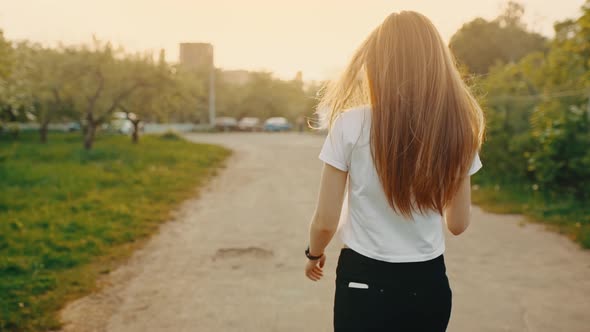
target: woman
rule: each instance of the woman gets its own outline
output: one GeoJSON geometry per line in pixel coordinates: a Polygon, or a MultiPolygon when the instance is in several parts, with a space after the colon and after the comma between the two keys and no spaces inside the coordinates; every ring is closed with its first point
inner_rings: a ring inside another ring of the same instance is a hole
{"type": "Polygon", "coordinates": [[[327,87],[317,109],[330,132],[318,157],[324,162],[317,206],[311,225],[305,273],[313,281],[321,279],[326,258],[324,250],[337,230],[346,186],[348,202],[345,215],[338,231],[343,244],[338,261],[334,307],[334,327],[336,331],[445,331],[450,317],[452,294],[446,274],[444,259],[444,225],[455,235],[463,233],[470,223],[470,176],[482,167],[478,153],[484,136],[484,119],[481,109],[461,78],[448,48],[431,22],[424,16],[415,12],[405,11],[392,14],[372,32],[356,52],[340,79],[327,87]]]}

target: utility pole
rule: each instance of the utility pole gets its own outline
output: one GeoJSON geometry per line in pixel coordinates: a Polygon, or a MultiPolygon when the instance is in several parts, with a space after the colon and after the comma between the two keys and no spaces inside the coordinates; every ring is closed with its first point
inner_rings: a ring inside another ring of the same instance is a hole
{"type": "Polygon", "coordinates": [[[209,79],[209,123],[212,129],[215,125],[216,112],[215,93],[215,67],[213,62],[212,60],[211,65],[209,79]]]}

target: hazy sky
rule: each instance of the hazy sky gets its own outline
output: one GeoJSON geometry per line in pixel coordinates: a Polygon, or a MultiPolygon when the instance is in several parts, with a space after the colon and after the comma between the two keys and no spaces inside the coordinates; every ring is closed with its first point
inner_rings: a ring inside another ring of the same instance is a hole
{"type": "MultiPolygon", "coordinates": [[[[123,45],[130,51],[166,49],[168,60],[176,62],[178,58],[178,42],[210,42],[214,44],[216,66],[228,69],[261,69],[273,71],[280,77],[292,78],[297,70],[302,70],[306,79],[321,79],[331,76],[346,63],[352,52],[365,36],[391,12],[407,9],[419,11],[429,17],[447,40],[464,23],[478,16],[490,19],[497,16],[504,1],[498,0],[260,0],[0,0],[0,26],[8,39],[26,39],[52,45],[60,41],[67,43],[90,42],[93,33],[99,38],[123,45]]],[[[537,31],[551,36],[553,21],[579,16],[583,0],[522,0],[526,7],[526,21],[537,31]]]]}

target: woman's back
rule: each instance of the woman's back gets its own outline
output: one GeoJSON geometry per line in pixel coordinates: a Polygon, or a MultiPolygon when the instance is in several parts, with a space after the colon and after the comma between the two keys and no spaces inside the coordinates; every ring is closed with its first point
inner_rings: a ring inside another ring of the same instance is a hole
{"type": "MultiPolygon", "coordinates": [[[[423,213],[413,212],[413,221],[394,211],[388,203],[372,159],[370,143],[371,117],[371,106],[363,106],[343,112],[334,123],[319,156],[321,160],[343,171],[347,171],[349,176],[348,191],[348,207],[345,211],[344,222],[339,229],[341,239],[347,246],[368,257],[389,262],[401,262],[424,261],[437,257],[445,251],[444,234],[444,223],[440,214],[433,209],[423,213]]],[[[477,153],[468,173],[473,174],[482,166],[477,153]]]]}

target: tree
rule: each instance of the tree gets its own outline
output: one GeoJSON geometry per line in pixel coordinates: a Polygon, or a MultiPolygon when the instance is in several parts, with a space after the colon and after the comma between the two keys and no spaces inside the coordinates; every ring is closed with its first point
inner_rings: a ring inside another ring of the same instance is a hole
{"type": "Polygon", "coordinates": [[[488,127],[487,141],[483,149],[483,157],[490,160],[488,172],[496,182],[500,179],[510,183],[531,182],[548,197],[572,197],[582,202],[590,199],[590,111],[589,107],[590,85],[590,1],[585,2],[582,16],[577,19],[566,20],[555,24],[555,38],[549,42],[546,52],[532,52],[516,63],[493,66],[487,76],[479,80],[480,87],[488,93],[484,98],[488,127]]]}
{"type": "Polygon", "coordinates": [[[528,159],[523,152],[530,150],[532,143],[530,132],[529,118],[534,108],[539,102],[537,98],[531,97],[539,93],[538,88],[531,78],[528,70],[529,66],[539,62],[539,58],[542,54],[536,53],[527,57],[516,64],[498,65],[491,68],[487,76],[479,82],[479,87],[487,93],[482,98],[487,125],[486,130],[486,140],[482,157],[494,161],[492,166],[486,172],[490,177],[507,182],[530,179],[531,175],[528,169],[528,159]]]}
{"type": "Polygon", "coordinates": [[[123,49],[113,49],[110,43],[104,43],[94,38],[92,46],[71,47],[67,49],[68,53],[75,57],[75,61],[71,61],[69,70],[77,74],[74,81],[78,89],[70,95],[75,109],[82,113],[84,132],[84,147],[88,150],[92,148],[98,127],[109,120],[122,103],[141,87],[147,85],[147,79],[145,74],[141,72],[141,65],[129,60],[123,49]]]}
{"type": "Polygon", "coordinates": [[[161,51],[157,66],[150,61],[151,57],[139,57],[131,60],[140,66],[140,70],[145,79],[145,83],[125,100],[120,103],[118,107],[126,114],[127,120],[133,124],[132,143],[138,143],[139,139],[139,127],[141,122],[151,118],[163,118],[165,113],[170,112],[174,107],[175,98],[177,95],[175,91],[175,86],[169,66],[166,64],[163,51],[161,51]]]}
{"type": "Polygon", "coordinates": [[[546,47],[546,39],[542,36],[528,30],[522,19],[524,8],[520,3],[509,1],[503,13],[494,20],[488,21],[482,18],[477,18],[470,22],[463,25],[452,37],[449,45],[458,61],[462,64],[466,65],[471,72],[484,75],[494,65],[498,63],[516,63],[527,54],[537,51],[543,51],[546,47]]]}
{"type": "Polygon", "coordinates": [[[535,110],[531,117],[532,136],[538,147],[532,151],[530,167],[534,170],[536,179],[541,185],[551,190],[570,194],[582,201],[590,198],[590,129],[590,1],[586,1],[582,9],[583,15],[575,20],[568,20],[555,24],[556,33],[550,49],[543,63],[535,69],[539,74],[539,85],[546,95],[535,110]]]}
{"type": "Polygon", "coordinates": [[[7,100],[9,97],[8,88],[8,84],[7,80],[10,75],[10,70],[11,72],[13,58],[12,53],[13,52],[11,43],[4,38],[3,32],[4,31],[0,30],[0,133],[3,129],[2,121],[7,118],[11,118],[12,116],[11,108],[7,100]]]}
{"type": "MultiPolygon", "coordinates": [[[[167,119],[176,122],[187,122],[206,123],[208,120],[209,73],[201,71],[189,70],[180,65],[176,65],[171,68],[172,85],[168,86],[169,91],[165,94],[168,98],[167,105],[170,111],[165,113],[167,119]]],[[[217,99],[218,105],[223,101],[223,97],[217,99]]],[[[225,96],[225,94],[218,91],[218,95],[225,96]]]]}
{"type": "Polygon", "coordinates": [[[9,76],[10,70],[12,67],[12,62],[13,58],[12,53],[12,47],[11,43],[4,38],[3,32],[4,31],[0,30],[0,80],[5,79],[9,76]]]}
{"type": "Polygon", "coordinates": [[[9,95],[8,99],[12,108],[22,110],[26,113],[27,117],[34,118],[39,124],[40,141],[44,144],[47,140],[48,126],[52,120],[61,115],[65,115],[65,110],[71,107],[69,101],[64,98],[65,91],[68,87],[68,78],[64,70],[65,55],[57,50],[44,48],[39,45],[22,42],[15,46],[13,67],[7,80],[9,95]]]}
{"type": "Polygon", "coordinates": [[[522,4],[515,1],[508,1],[505,5],[504,11],[495,19],[501,27],[517,27],[523,30],[526,30],[526,24],[521,20],[525,12],[525,8],[522,4]]]}
{"type": "Polygon", "coordinates": [[[303,88],[302,82],[295,80],[286,81],[274,78],[270,72],[252,72],[248,81],[243,84],[236,84],[220,80],[217,82],[218,100],[218,113],[223,116],[232,116],[238,118],[248,116],[252,116],[264,119],[270,117],[281,116],[294,120],[304,113],[309,106],[309,98],[303,88]]]}

